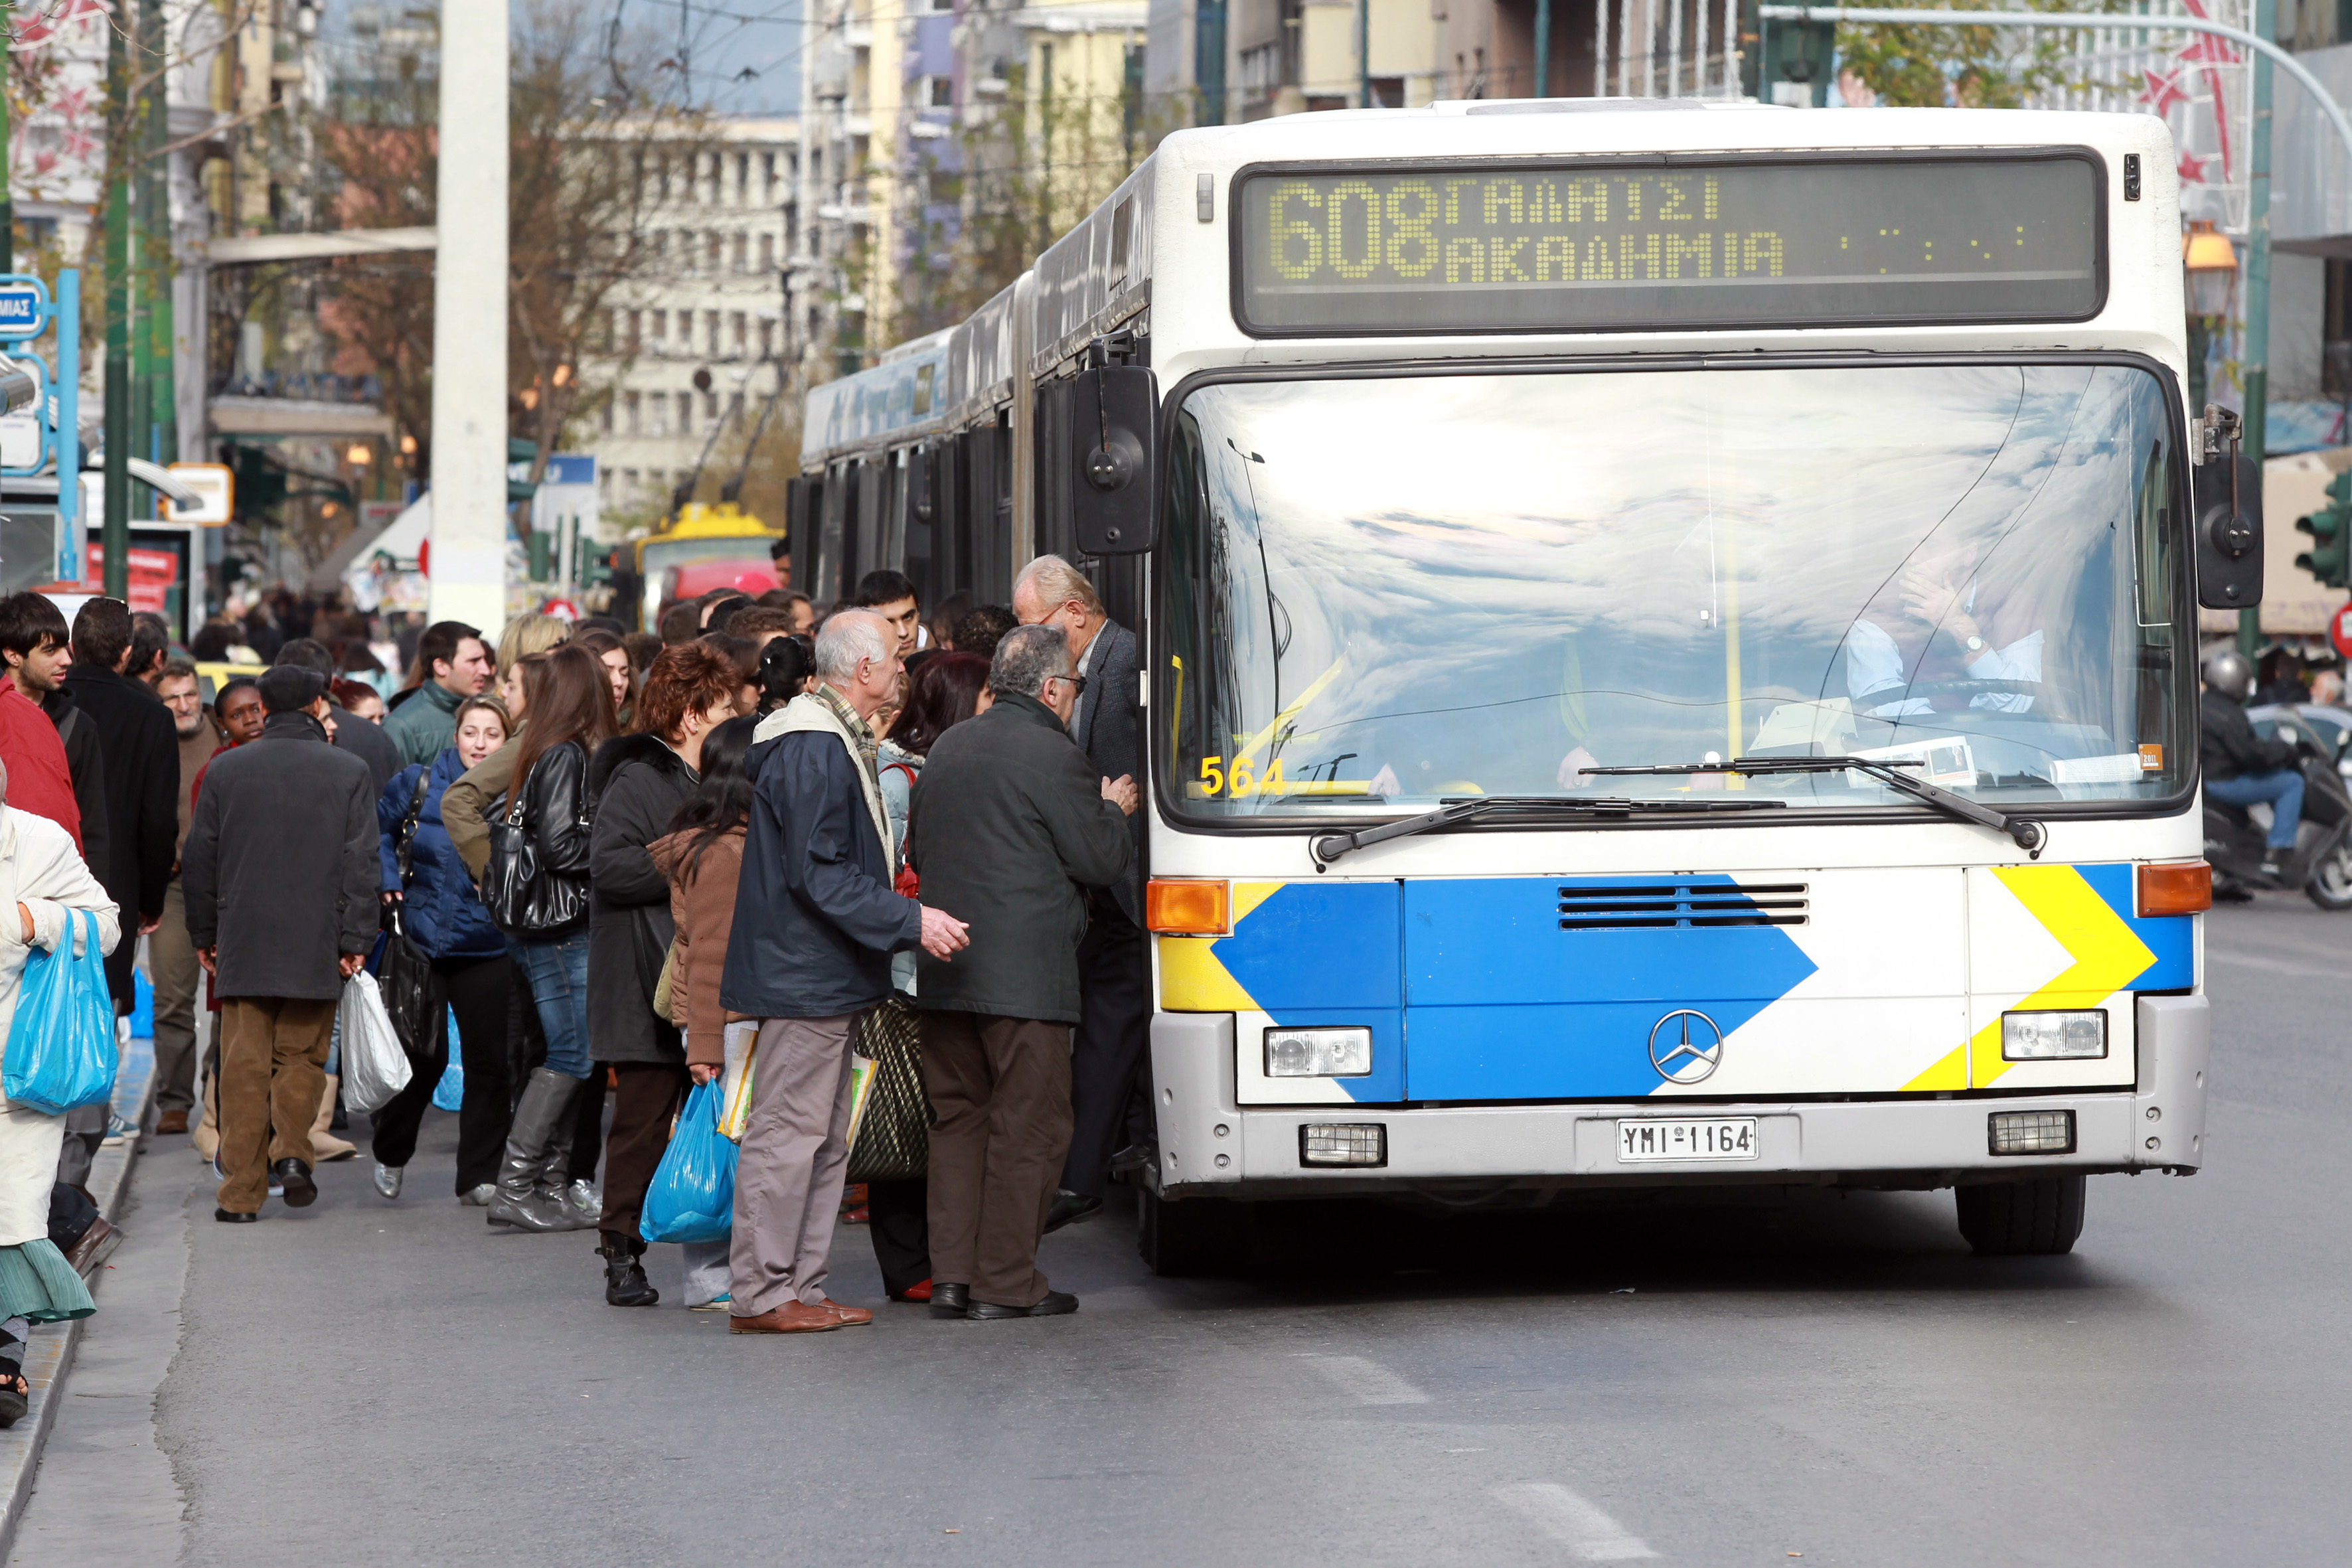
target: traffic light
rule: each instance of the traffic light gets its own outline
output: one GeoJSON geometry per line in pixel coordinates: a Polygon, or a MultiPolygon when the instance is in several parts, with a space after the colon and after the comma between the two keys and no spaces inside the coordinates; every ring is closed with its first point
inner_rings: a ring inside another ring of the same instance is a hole
{"type": "Polygon", "coordinates": [[[1825,107],[1837,26],[1832,22],[1767,21],[1760,16],[1758,0],[1744,0],[1739,15],[1742,90],[1748,96],[1766,102],[1794,107],[1825,107]]]}
{"type": "Polygon", "coordinates": [[[530,468],[537,456],[538,448],[535,441],[511,437],[509,443],[508,466],[508,498],[509,504],[532,500],[537,487],[529,478],[530,468]]]}
{"type": "Polygon", "coordinates": [[[2338,588],[2352,586],[2352,471],[2336,476],[2326,489],[2330,504],[2317,512],[2296,519],[2294,528],[2312,536],[2315,547],[2295,556],[2294,564],[2324,585],[2338,588]]]}

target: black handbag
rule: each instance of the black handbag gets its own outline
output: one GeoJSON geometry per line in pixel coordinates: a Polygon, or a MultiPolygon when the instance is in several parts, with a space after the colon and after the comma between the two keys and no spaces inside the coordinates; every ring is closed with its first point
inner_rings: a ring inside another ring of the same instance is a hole
{"type": "MultiPolygon", "coordinates": [[[[429,956],[404,934],[405,903],[396,902],[387,907],[384,921],[385,947],[379,967],[380,990],[388,1016],[405,1051],[418,1062],[430,1059],[436,1044],[426,1034],[439,1025],[443,996],[429,956]]],[[[430,779],[430,770],[421,774],[395,838],[395,863],[404,900],[412,880],[413,846],[430,779]]]]}
{"type": "Polygon", "coordinates": [[[902,1180],[927,1173],[929,1131],[934,1121],[922,1076],[919,1012],[895,994],[859,1017],[856,1051],[877,1063],[855,1146],[851,1150],[845,1180],[852,1182],[902,1180]]]}
{"type": "MultiPolygon", "coordinates": [[[[589,912],[590,887],[588,878],[558,875],[541,870],[536,837],[525,816],[530,804],[527,790],[516,787],[509,792],[509,808],[490,823],[490,846],[481,898],[495,924],[510,934],[525,938],[554,934],[578,924],[589,912]]],[[[583,798],[579,826],[586,827],[592,815],[583,798]]]]}

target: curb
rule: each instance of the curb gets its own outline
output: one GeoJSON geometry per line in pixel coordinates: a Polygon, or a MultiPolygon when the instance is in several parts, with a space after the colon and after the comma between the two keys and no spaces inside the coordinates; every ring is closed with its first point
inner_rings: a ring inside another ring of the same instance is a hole
{"type": "MultiPolygon", "coordinates": [[[[87,1319],[37,1326],[28,1340],[23,1370],[30,1389],[28,1412],[15,1427],[0,1432],[0,1562],[8,1558],[69,1373],[87,1319]]],[[[100,1147],[93,1160],[89,1187],[101,1215],[110,1223],[118,1222],[127,1199],[132,1163],[148,1134],[142,1131],[118,1145],[100,1147]]],[[[114,1110],[143,1130],[147,1124],[153,1084],[152,1040],[134,1039],[122,1058],[123,1077],[118,1082],[114,1110]]]]}

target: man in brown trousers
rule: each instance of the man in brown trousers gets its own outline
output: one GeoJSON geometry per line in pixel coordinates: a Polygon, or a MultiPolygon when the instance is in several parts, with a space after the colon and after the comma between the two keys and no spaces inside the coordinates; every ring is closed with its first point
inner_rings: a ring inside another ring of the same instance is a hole
{"type": "Polygon", "coordinates": [[[310,1131],[325,1085],[323,1073],[341,984],[357,971],[378,930],[380,869],[373,778],[364,762],[330,744],[325,679],[313,670],[289,664],[268,670],[257,682],[268,715],[259,739],[212,761],[194,811],[181,868],[189,937],[223,1001],[219,1057],[220,1164],[226,1176],[219,1190],[215,1218],[227,1224],[254,1221],[275,1176],[290,1208],[316,1200],[310,1131]]]}
{"type": "Polygon", "coordinates": [[[987,1321],[1074,1312],[1076,1297],[1051,1289],[1034,1258],[1071,1138],[1070,1034],[1081,1013],[1076,952],[1087,921],[1083,887],[1113,886],[1126,874],[1134,850],[1126,818],[1137,806],[1133,779],[1104,780],[1066,729],[1084,686],[1060,627],[1027,625],[999,640],[988,679],[992,705],[977,718],[951,727],[934,744],[913,795],[908,848],[926,899],[955,910],[970,926],[970,946],[950,963],[918,961],[925,1080],[937,1121],[929,1142],[929,1215],[934,1315],[987,1321]]]}

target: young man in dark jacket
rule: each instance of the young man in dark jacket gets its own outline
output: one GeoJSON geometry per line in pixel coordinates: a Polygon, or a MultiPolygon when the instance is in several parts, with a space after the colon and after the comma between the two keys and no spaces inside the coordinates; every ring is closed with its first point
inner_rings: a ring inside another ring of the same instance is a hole
{"type": "Polygon", "coordinates": [[[880,798],[870,720],[897,693],[902,664],[887,622],[866,610],[839,612],[816,640],[819,687],[764,720],[747,762],[756,782],[735,915],[720,984],[721,1004],[732,1013],[759,1019],[751,1105],[738,1162],[732,1243],[730,1329],[737,1333],[813,1332],[871,1321],[871,1311],[830,1301],[824,1289],[847,1151],[849,1047],[857,1016],[889,994],[889,953],[917,945],[943,960],[967,943],[962,921],[893,892],[892,848],[880,798]]]}
{"type": "MultiPolygon", "coordinates": [[[[84,603],[74,619],[72,668],[65,675],[64,690],[97,730],[104,762],[108,849],[103,862],[92,858],[90,867],[122,911],[127,929],[135,910],[137,934],[148,934],[161,920],[178,842],[179,739],[169,711],[149,689],[121,673],[131,653],[131,612],[122,600],[97,596],[84,603]]],[[[135,995],[131,975],[134,942],[123,942],[110,957],[106,969],[119,1015],[130,1012],[135,995]]]]}
{"type": "Polygon", "coordinates": [[[299,666],[280,666],[257,683],[269,715],[260,739],[214,759],[195,804],[182,870],[190,938],[224,1003],[220,1027],[220,1163],[226,1174],[217,1197],[216,1220],[254,1221],[275,1173],[289,1207],[306,1206],[316,1198],[310,1131],[324,1087],[324,1069],[341,983],[356,972],[377,934],[379,864],[374,785],[363,762],[327,743],[325,679],[299,666]]]}
{"type": "Polygon", "coordinates": [[[929,1211],[935,1315],[990,1320],[1073,1312],[1076,1298],[1050,1289],[1034,1258],[1072,1135],[1070,1028],[1081,1016],[1080,945],[1088,923],[1086,888],[1109,888],[1125,877],[1134,858],[1128,820],[1137,803],[1132,778],[1104,779],[1066,730],[1083,687],[1059,627],[1031,624],[1000,640],[988,679],[993,704],[981,717],[951,728],[934,744],[913,795],[908,853],[927,894],[959,910],[971,924],[971,942],[952,964],[918,963],[925,1078],[937,1121],[930,1139],[929,1211]]]}

